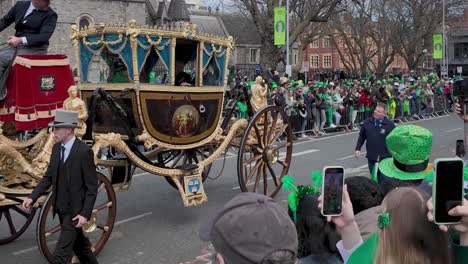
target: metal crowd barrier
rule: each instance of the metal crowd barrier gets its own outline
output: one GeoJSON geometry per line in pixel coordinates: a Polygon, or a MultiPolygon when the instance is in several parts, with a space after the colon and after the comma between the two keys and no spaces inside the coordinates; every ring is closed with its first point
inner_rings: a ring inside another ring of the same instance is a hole
{"type": "MultiPolygon", "coordinates": [[[[300,115],[298,110],[297,114],[290,116],[291,126],[294,134],[298,135],[302,135],[318,136],[326,134],[330,134],[346,131],[350,131],[359,129],[363,122],[368,118],[373,116],[373,111],[376,105],[374,104],[368,107],[361,108],[349,106],[337,109],[325,110],[325,121],[320,110],[313,106],[307,108],[307,112],[305,116],[300,115]],[[321,124],[326,121],[322,129],[321,124]],[[338,125],[335,121],[339,121],[338,125]]],[[[406,108],[404,101],[395,101],[395,115],[393,119],[396,123],[406,123],[424,119],[428,119],[450,114],[453,110],[449,98],[445,95],[434,95],[429,97],[425,97],[425,101],[411,100],[406,108]]],[[[390,109],[387,104],[387,111],[390,109]]]]}

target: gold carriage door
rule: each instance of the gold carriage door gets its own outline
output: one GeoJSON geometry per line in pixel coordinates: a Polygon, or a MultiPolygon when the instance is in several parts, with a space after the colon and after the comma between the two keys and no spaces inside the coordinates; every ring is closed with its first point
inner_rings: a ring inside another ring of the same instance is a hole
{"type": "Polygon", "coordinates": [[[151,136],[160,141],[176,145],[190,144],[201,141],[214,133],[221,117],[223,93],[175,93],[150,91],[146,92],[142,91],[140,95],[143,119],[146,127],[151,136]]]}

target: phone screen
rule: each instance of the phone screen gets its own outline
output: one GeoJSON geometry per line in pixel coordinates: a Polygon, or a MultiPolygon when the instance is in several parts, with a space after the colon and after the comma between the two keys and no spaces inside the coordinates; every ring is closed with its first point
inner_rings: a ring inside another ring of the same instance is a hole
{"type": "Polygon", "coordinates": [[[342,210],[342,201],[344,170],[343,168],[328,168],[325,170],[323,184],[324,184],[323,191],[323,215],[337,215],[341,214],[342,210]]]}
{"type": "Polygon", "coordinates": [[[435,204],[435,221],[438,223],[453,223],[461,221],[461,217],[457,217],[448,215],[448,211],[457,206],[462,204],[463,180],[463,161],[457,160],[450,161],[442,161],[438,162],[436,167],[435,204]]]}

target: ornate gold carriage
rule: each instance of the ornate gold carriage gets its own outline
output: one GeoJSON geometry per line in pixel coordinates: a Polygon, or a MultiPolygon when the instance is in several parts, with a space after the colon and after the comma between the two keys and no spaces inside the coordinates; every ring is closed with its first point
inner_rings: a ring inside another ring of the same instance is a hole
{"type": "MultiPolygon", "coordinates": [[[[76,59],[76,86],[69,89],[70,96],[63,106],[80,112],[82,128],[75,133],[92,146],[98,168],[98,178],[101,183],[100,194],[91,220],[86,229],[94,243],[94,250],[98,253],[104,246],[112,231],[116,214],[115,191],[128,189],[134,172],[139,169],[153,175],[162,176],[180,192],[184,206],[193,206],[208,201],[203,186],[213,163],[230,149],[238,149],[237,166],[239,184],[242,191],[252,191],[274,196],[281,189],[281,179],[287,172],[291,163],[292,149],[291,132],[286,114],[278,107],[266,104],[267,89],[260,79],[252,86],[251,99],[246,87],[242,85],[226,93],[229,58],[233,50],[233,37],[218,37],[198,32],[196,25],[189,23],[175,23],[152,27],[139,27],[133,19],[128,25],[96,25],[79,30],[74,24],[71,29],[71,40],[76,59]],[[238,115],[241,107],[246,105],[245,115],[238,115]]],[[[0,185],[0,213],[20,212],[25,221],[20,230],[0,237],[0,243],[7,243],[17,238],[27,227],[33,218],[35,209],[30,212],[24,212],[19,205],[41,178],[53,143],[45,128],[31,137],[28,143],[16,148],[14,156],[1,151],[1,146],[7,146],[12,139],[5,136],[0,137],[0,155],[21,159],[24,165],[8,171],[17,180],[15,185],[0,185]],[[40,154],[41,163],[23,157],[31,154],[33,149],[40,154]]],[[[52,260],[52,242],[61,227],[51,219],[51,202],[45,195],[35,206],[41,208],[37,235],[40,250],[47,259],[52,260]]]]}

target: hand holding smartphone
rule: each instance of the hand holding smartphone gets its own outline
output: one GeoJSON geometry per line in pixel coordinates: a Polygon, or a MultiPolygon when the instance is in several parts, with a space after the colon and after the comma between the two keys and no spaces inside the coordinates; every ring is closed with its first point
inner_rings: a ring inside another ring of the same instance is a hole
{"type": "Polygon", "coordinates": [[[433,195],[434,217],[434,222],[439,225],[444,224],[456,224],[461,222],[461,216],[452,216],[447,213],[455,207],[463,204],[463,184],[464,162],[459,158],[449,158],[447,159],[437,159],[435,162],[435,173],[433,185],[433,195]]]}
{"type": "Polygon", "coordinates": [[[343,187],[344,185],[344,168],[337,166],[335,167],[324,167],[323,171],[322,190],[323,204],[321,212],[323,216],[338,216],[342,214],[343,187]]]}

